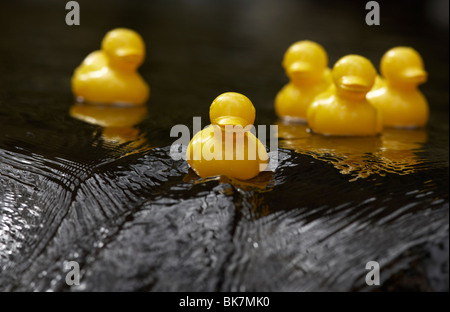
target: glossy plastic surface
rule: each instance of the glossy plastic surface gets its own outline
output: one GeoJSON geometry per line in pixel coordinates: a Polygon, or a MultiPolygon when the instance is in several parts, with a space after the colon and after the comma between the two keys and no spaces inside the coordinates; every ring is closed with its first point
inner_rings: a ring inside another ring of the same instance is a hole
{"type": "Polygon", "coordinates": [[[206,177],[219,175],[223,175],[242,180],[247,180],[253,178],[266,168],[268,161],[268,156],[264,146],[250,131],[255,118],[255,108],[249,99],[240,93],[228,92],[218,96],[211,105],[210,112],[211,125],[196,134],[191,141],[187,149],[186,156],[189,164],[194,171],[201,177],[206,177]]]}
{"type": "Polygon", "coordinates": [[[409,47],[395,47],[386,52],[382,58],[380,66],[381,73],[384,81],[380,87],[370,92],[367,97],[372,104],[379,109],[383,116],[383,121],[385,126],[409,128],[422,127],[426,125],[429,117],[429,109],[427,101],[422,92],[418,89],[418,85],[424,83],[427,79],[427,73],[424,69],[422,58],[417,51],[409,47]]]}
{"type": "Polygon", "coordinates": [[[310,129],[316,133],[327,135],[354,136],[370,136],[379,134],[382,129],[382,121],[379,112],[366,99],[366,94],[373,86],[376,75],[376,71],[371,62],[367,59],[358,55],[347,55],[336,62],[332,71],[332,76],[335,87],[330,89],[323,94],[318,96],[308,109],[307,117],[310,129]]]}
{"type": "Polygon", "coordinates": [[[295,43],[289,47],[284,56],[282,64],[290,81],[278,93],[275,100],[275,110],[277,115],[281,118],[287,120],[306,121],[306,114],[308,106],[311,104],[315,96],[326,90],[332,83],[330,72],[328,68],[328,59],[327,54],[322,46],[314,42],[307,40],[303,40],[295,43]]]}
{"type": "Polygon", "coordinates": [[[137,105],[145,103],[149,97],[150,92],[150,88],[137,71],[138,67],[142,64],[145,58],[145,45],[143,40],[139,34],[132,30],[123,28],[118,28],[108,32],[105,36],[102,42],[102,49],[91,53],[84,60],[80,66],[76,69],[72,78],[72,90],[78,101],[84,101],[94,103],[112,104],[133,105],[137,105]]]}

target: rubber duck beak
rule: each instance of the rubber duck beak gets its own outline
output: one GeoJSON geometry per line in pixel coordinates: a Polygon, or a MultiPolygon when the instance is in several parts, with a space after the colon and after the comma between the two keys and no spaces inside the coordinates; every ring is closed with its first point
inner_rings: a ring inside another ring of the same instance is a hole
{"type": "Polygon", "coordinates": [[[366,92],[370,90],[371,86],[367,81],[360,77],[354,76],[345,76],[341,78],[340,77],[339,86],[340,88],[348,91],[355,92],[366,92]]]}
{"type": "Polygon", "coordinates": [[[420,68],[408,68],[401,73],[402,78],[407,81],[409,82],[416,83],[424,83],[427,79],[428,73],[424,70],[420,68]]]}
{"type": "Polygon", "coordinates": [[[117,56],[119,56],[123,61],[127,63],[131,63],[135,64],[140,63],[140,62],[142,58],[142,52],[137,49],[128,48],[125,48],[117,50],[117,56]]]}
{"type": "Polygon", "coordinates": [[[250,124],[248,121],[242,118],[235,116],[225,116],[217,118],[216,119],[212,121],[212,123],[221,126],[231,125],[234,126],[242,126],[243,128],[250,124]]]}
{"type": "Polygon", "coordinates": [[[311,66],[311,65],[306,62],[299,61],[291,64],[288,69],[289,73],[292,77],[299,78],[306,78],[310,76],[313,70],[311,66]]]}

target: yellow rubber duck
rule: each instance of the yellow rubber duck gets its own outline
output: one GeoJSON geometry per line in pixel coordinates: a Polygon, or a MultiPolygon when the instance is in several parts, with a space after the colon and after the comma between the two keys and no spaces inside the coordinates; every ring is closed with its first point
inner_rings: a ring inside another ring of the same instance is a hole
{"type": "Polygon", "coordinates": [[[76,69],[72,78],[72,90],[78,101],[84,101],[93,103],[139,105],[144,103],[149,99],[150,88],[137,71],[137,69],[143,62],[145,58],[145,45],[143,40],[139,34],[132,30],[124,28],[118,28],[108,32],[103,39],[101,46],[102,49],[91,53],[86,57],[80,66],[76,69]]]}
{"type": "Polygon", "coordinates": [[[424,69],[422,58],[417,51],[409,47],[395,47],[386,52],[381,59],[380,70],[385,82],[382,87],[368,93],[367,98],[382,113],[384,125],[386,126],[410,128],[425,126],[428,120],[429,114],[429,107],[426,99],[418,88],[419,84],[424,83],[427,79],[427,73],[424,69]]]}
{"type": "Polygon", "coordinates": [[[256,176],[262,171],[264,171],[268,163],[268,156],[264,146],[250,131],[255,119],[255,109],[251,101],[245,96],[241,94],[233,92],[228,92],[220,95],[213,101],[210,107],[210,117],[211,125],[203,130],[194,135],[188,146],[186,153],[187,160],[191,168],[201,177],[207,177],[219,175],[223,175],[242,180],[247,180],[256,176]]]}
{"type": "Polygon", "coordinates": [[[370,61],[364,57],[357,55],[347,55],[337,61],[332,70],[332,76],[335,87],[333,92],[326,91],[327,96],[319,95],[309,108],[307,114],[307,119],[309,127],[313,132],[328,135],[353,136],[370,136],[379,134],[382,130],[382,123],[381,116],[375,107],[372,106],[366,99],[366,95],[373,86],[376,74],[376,70],[370,61]]]}
{"type": "Polygon", "coordinates": [[[297,42],[290,46],[284,55],[282,64],[290,81],[278,93],[275,100],[275,112],[281,119],[306,122],[306,115],[308,107],[316,96],[326,90],[332,83],[330,72],[328,65],[328,57],[326,52],[322,46],[317,43],[307,40],[297,42]]]}
{"type": "Polygon", "coordinates": [[[374,84],[370,92],[374,91],[375,90],[379,89],[385,86],[386,84],[385,79],[379,75],[377,73],[374,84]]]}

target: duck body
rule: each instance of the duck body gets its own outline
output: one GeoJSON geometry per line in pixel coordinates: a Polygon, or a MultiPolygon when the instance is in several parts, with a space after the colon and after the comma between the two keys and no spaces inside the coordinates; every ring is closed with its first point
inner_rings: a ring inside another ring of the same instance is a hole
{"type": "Polygon", "coordinates": [[[327,55],[323,47],[317,43],[308,40],[304,40],[292,44],[284,54],[282,65],[289,79],[289,83],[284,86],[277,94],[275,101],[275,112],[281,119],[295,121],[306,122],[307,109],[317,95],[325,91],[332,83],[330,71],[327,67],[328,61],[327,55]]]}
{"type": "Polygon", "coordinates": [[[372,91],[379,89],[385,86],[386,84],[385,78],[384,80],[380,75],[376,75],[375,81],[373,86],[371,90],[372,91]]]}
{"type": "Polygon", "coordinates": [[[424,127],[427,123],[429,116],[429,107],[426,98],[418,88],[418,85],[425,82],[427,78],[427,74],[424,69],[422,60],[418,52],[411,48],[407,47],[395,47],[384,54],[380,65],[384,83],[377,89],[375,89],[368,93],[367,98],[371,104],[375,106],[382,114],[384,125],[390,127],[411,128],[420,127],[424,127]]]}
{"type": "Polygon", "coordinates": [[[308,84],[300,84],[300,85],[290,82],[283,87],[278,93],[275,100],[275,113],[282,119],[302,122],[306,122],[307,109],[316,96],[328,89],[331,83],[331,75],[328,68],[324,74],[324,75],[319,82],[308,84]]]}
{"type": "Polygon", "coordinates": [[[78,100],[94,103],[111,104],[120,104],[139,105],[145,103],[149,97],[150,93],[150,88],[141,76],[137,71],[137,67],[142,63],[145,52],[143,42],[138,34],[130,30],[124,29],[116,29],[108,33],[102,43],[102,50],[95,51],[88,55],[82,63],[74,72],[72,79],[72,91],[78,100]]]}
{"type": "Polygon", "coordinates": [[[247,180],[257,176],[260,172],[265,170],[268,162],[268,156],[264,145],[249,131],[255,119],[255,111],[253,106],[249,99],[239,93],[227,92],[217,97],[211,105],[210,112],[211,125],[195,134],[188,146],[186,153],[186,157],[189,164],[196,174],[202,177],[207,177],[220,175],[224,175],[241,180],[247,180]]]}
{"type": "Polygon", "coordinates": [[[192,139],[187,151],[189,155],[188,162],[192,169],[201,177],[224,175],[242,180],[247,180],[257,176],[260,172],[264,170],[267,164],[267,155],[264,145],[249,131],[232,131],[235,132],[229,135],[234,137],[232,141],[234,147],[230,150],[227,150],[227,144],[224,138],[226,131],[224,128],[216,125],[212,125],[199,132],[192,139]],[[204,152],[208,150],[209,156],[204,152]]]}
{"type": "Polygon", "coordinates": [[[427,123],[429,116],[429,108],[428,103],[424,95],[418,89],[412,89],[407,92],[404,90],[399,90],[396,88],[386,86],[368,93],[368,99],[370,103],[376,107],[382,112],[384,125],[391,127],[409,128],[424,127],[427,123]]]}
{"type": "Polygon", "coordinates": [[[308,107],[307,116],[308,126],[313,132],[325,135],[348,136],[373,136],[379,134],[382,130],[382,121],[381,116],[377,109],[367,101],[366,95],[373,86],[375,79],[376,73],[375,69],[369,60],[361,56],[355,55],[349,55],[340,59],[333,67],[332,74],[334,85],[321,94],[317,96],[313,103],[308,107]]]}
{"type": "Polygon", "coordinates": [[[84,101],[92,103],[130,104],[142,104],[148,99],[150,92],[149,87],[140,75],[136,72],[123,71],[108,66],[108,62],[106,57],[102,51],[95,51],[88,56],[81,66],[76,69],[72,81],[73,92],[84,101]]]}
{"type": "Polygon", "coordinates": [[[313,103],[308,111],[308,125],[313,132],[325,135],[350,136],[371,136],[376,135],[382,131],[382,123],[380,113],[366,100],[352,100],[341,98],[334,93],[328,97],[319,99],[313,103]]]}

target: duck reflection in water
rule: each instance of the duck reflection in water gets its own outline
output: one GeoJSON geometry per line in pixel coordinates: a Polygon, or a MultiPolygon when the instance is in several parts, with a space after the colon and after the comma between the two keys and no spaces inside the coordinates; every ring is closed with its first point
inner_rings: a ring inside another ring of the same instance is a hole
{"type": "Polygon", "coordinates": [[[135,106],[119,106],[103,105],[84,103],[76,103],[70,107],[70,116],[90,124],[101,126],[101,138],[105,145],[109,145],[116,149],[119,146],[125,149],[128,153],[145,150],[150,148],[146,140],[141,132],[136,126],[146,118],[147,114],[147,108],[145,105],[135,106]]]}
{"type": "Polygon", "coordinates": [[[383,130],[382,141],[382,148],[377,154],[384,166],[384,170],[387,172],[394,172],[401,175],[413,173],[419,170],[427,169],[426,160],[425,156],[420,155],[428,138],[427,133],[423,128],[411,129],[404,129],[387,127],[383,130]]]}
{"type": "Polygon", "coordinates": [[[282,121],[277,121],[278,129],[279,147],[294,150],[301,154],[308,155],[331,164],[342,174],[351,175],[350,181],[354,181],[360,178],[366,178],[374,174],[383,176],[387,173],[391,173],[403,175],[412,173],[425,168],[425,159],[417,154],[426,142],[427,138],[426,131],[422,129],[410,130],[385,128],[381,136],[363,137],[326,136],[310,133],[307,125],[298,123],[289,123],[282,121]]]}
{"type": "Polygon", "coordinates": [[[191,182],[194,184],[207,183],[207,182],[216,180],[220,183],[228,183],[237,188],[248,191],[255,190],[259,192],[264,192],[273,190],[273,171],[264,171],[260,173],[255,177],[251,179],[247,180],[241,180],[223,175],[220,175],[203,178],[198,176],[190,167],[188,172],[182,181],[187,182],[191,182]]]}

